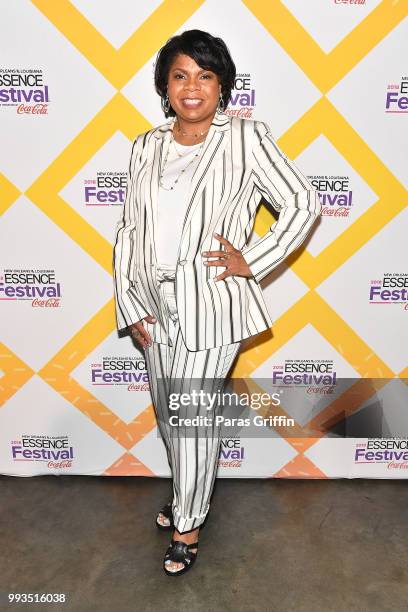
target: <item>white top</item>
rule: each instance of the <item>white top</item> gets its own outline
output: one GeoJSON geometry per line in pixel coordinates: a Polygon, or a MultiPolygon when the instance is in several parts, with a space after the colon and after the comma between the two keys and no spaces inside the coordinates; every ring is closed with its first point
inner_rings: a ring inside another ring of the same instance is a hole
{"type": "Polygon", "coordinates": [[[195,156],[203,142],[192,145],[184,145],[176,143],[172,139],[162,180],[166,188],[174,185],[173,190],[167,190],[159,186],[158,203],[158,213],[157,242],[156,247],[158,264],[164,264],[176,266],[178,251],[184,218],[188,204],[187,200],[192,176],[201,155],[195,156]],[[175,186],[174,182],[181,171],[191,161],[187,169],[181,174],[175,186]]]}

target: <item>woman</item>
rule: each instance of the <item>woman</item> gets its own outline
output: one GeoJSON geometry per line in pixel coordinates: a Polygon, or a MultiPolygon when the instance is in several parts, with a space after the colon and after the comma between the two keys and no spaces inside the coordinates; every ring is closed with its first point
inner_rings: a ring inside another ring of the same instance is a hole
{"type": "Polygon", "coordinates": [[[227,116],[224,112],[235,81],[235,67],[224,41],[200,30],[190,30],[170,39],[158,53],[155,71],[155,87],[161,99],[167,122],[138,136],[133,143],[123,215],[118,224],[114,249],[114,276],[117,329],[129,328],[134,339],[144,351],[154,408],[173,477],[173,499],[163,507],[156,520],[158,527],[174,532],[163,562],[164,571],[171,576],[182,574],[192,567],[197,555],[199,530],[207,515],[215,478],[221,437],[213,421],[201,428],[174,426],[172,418],[214,416],[220,405],[211,411],[205,401],[172,407],[169,399],[202,390],[209,392],[221,391],[244,338],[260,333],[272,325],[259,282],[303,242],[319,215],[321,207],[317,193],[308,180],[277,145],[266,122],[227,116]],[[281,214],[266,235],[247,247],[257,209],[262,196],[281,214]]]}

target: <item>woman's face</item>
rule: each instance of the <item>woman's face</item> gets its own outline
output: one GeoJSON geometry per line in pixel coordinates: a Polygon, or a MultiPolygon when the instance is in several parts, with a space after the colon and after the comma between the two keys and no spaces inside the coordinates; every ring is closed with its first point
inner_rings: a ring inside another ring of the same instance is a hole
{"type": "Polygon", "coordinates": [[[218,104],[221,87],[218,76],[210,70],[204,70],[188,55],[180,54],[175,59],[170,67],[168,77],[168,95],[170,103],[176,114],[186,121],[199,121],[213,115],[218,104]]]}

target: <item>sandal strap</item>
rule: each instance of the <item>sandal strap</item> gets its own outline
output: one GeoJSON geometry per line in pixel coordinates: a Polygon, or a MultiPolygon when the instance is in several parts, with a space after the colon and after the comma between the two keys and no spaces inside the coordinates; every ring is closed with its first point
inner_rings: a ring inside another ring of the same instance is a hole
{"type": "Polygon", "coordinates": [[[199,543],[198,541],[190,544],[187,544],[179,540],[174,540],[173,536],[170,543],[170,546],[178,544],[182,544],[188,547],[189,548],[197,548],[199,543]]]}
{"type": "Polygon", "coordinates": [[[173,503],[169,502],[160,510],[160,513],[164,515],[166,518],[171,519],[173,518],[172,505],[172,504],[173,503]]]}
{"type": "Polygon", "coordinates": [[[198,546],[198,541],[197,543],[187,544],[181,541],[175,541],[172,539],[165,556],[165,560],[170,560],[176,562],[180,562],[185,565],[190,563],[196,556],[197,552],[192,552],[188,549],[193,548],[198,546]]]}

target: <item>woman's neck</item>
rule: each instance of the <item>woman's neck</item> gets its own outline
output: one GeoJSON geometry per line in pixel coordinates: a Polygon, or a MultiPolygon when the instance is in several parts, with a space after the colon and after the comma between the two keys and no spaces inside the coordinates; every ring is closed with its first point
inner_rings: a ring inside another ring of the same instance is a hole
{"type": "Polygon", "coordinates": [[[198,123],[196,122],[186,122],[185,120],[179,121],[179,117],[176,117],[173,126],[173,137],[176,142],[183,145],[188,145],[199,144],[205,140],[213,118],[209,122],[208,119],[203,122],[198,123]],[[204,131],[204,135],[200,133],[204,131]]]}

